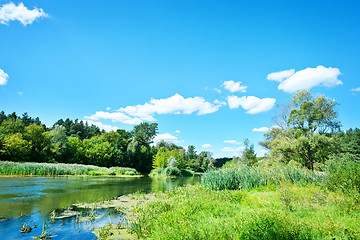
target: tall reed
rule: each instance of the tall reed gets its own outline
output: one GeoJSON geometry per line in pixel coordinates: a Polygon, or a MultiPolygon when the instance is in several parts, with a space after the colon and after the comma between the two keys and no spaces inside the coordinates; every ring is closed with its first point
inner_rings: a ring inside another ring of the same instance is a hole
{"type": "Polygon", "coordinates": [[[6,161],[0,161],[0,174],[5,175],[39,175],[43,176],[48,175],[54,176],[63,175],[96,175],[93,173],[102,173],[98,175],[140,175],[136,170],[132,168],[112,167],[113,168],[100,167],[92,165],[73,164],[57,163],[46,163],[24,162],[25,163],[6,161]]]}
{"type": "Polygon", "coordinates": [[[324,176],[305,169],[290,167],[278,167],[266,169],[262,168],[255,168],[241,165],[234,168],[229,168],[211,171],[207,172],[201,177],[201,184],[210,189],[217,190],[223,190],[227,189],[231,190],[240,189],[244,189],[249,190],[258,187],[272,184],[279,185],[283,181],[295,184],[318,183],[320,184],[325,178],[324,176]]]}

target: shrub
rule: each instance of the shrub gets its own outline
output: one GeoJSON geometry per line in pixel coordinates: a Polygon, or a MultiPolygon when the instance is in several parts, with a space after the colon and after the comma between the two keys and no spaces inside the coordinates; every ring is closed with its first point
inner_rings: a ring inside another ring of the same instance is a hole
{"type": "Polygon", "coordinates": [[[166,167],[164,171],[165,175],[170,176],[179,176],[181,175],[181,171],[176,167],[166,167]]]}
{"type": "Polygon", "coordinates": [[[191,170],[187,169],[181,169],[181,176],[185,177],[189,177],[194,176],[195,172],[191,170]]]}
{"type": "Polygon", "coordinates": [[[345,193],[360,195],[360,164],[359,160],[357,160],[355,156],[350,154],[340,154],[332,157],[326,162],[325,170],[327,175],[327,179],[326,183],[329,189],[334,190],[339,190],[345,193]]]}

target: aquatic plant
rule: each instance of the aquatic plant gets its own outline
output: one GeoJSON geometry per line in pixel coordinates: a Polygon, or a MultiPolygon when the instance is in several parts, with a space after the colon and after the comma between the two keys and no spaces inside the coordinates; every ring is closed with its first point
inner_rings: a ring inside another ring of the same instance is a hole
{"type": "Polygon", "coordinates": [[[44,176],[48,175],[52,176],[67,175],[114,175],[114,173],[117,175],[141,175],[136,169],[131,168],[113,167],[112,168],[100,167],[92,165],[73,164],[57,163],[46,163],[24,162],[25,163],[6,161],[0,161],[0,174],[7,175],[40,175],[44,176]]]}
{"type": "Polygon", "coordinates": [[[256,168],[240,165],[234,168],[228,168],[206,172],[201,178],[201,182],[205,187],[216,190],[233,189],[244,189],[249,190],[257,187],[269,185],[271,184],[280,185],[282,181],[295,184],[304,184],[313,183],[320,184],[326,176],[317,174],[310,170],[293,167],[284,167],[262,168],[256,168]]]}

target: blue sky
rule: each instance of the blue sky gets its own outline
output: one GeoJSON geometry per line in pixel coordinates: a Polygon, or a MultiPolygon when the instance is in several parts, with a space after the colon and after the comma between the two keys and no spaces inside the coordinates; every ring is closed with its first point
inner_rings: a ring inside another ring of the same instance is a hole
{"type": "Polygon", "coordinates": [[[199,151],[212,150],[215,157],[231,156],[240,152],[245,137],[255,144],[259,156],[263,150],[256,144],[264,138],[262,132],[254,132],[254,128],[272,127],[271,117],[275,114],[275,105],[289,102],[292,94],[297,90],[307,88],[316,94],[324,94],[339,101],[339,115],[344,129],[359,127],[360,109],[360,82],[358,77],[360,49],[360,3],[353,1],[189,1],[85,1],[6,1],[0,0],[0,109],[6,112],[28,113],[50,126],[61,117],[91,121],[108,129],[120,128],[130,130],[135,123],[150,120],[159,124],[159,139],[171,140],[182,146],[195,145],[199,151]]]}

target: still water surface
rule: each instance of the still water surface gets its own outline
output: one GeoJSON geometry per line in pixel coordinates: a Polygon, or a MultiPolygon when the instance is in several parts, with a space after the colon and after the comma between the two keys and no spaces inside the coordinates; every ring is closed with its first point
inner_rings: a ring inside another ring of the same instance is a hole
{"type": "MultiPolygon", "coordinates": [[[[34,233],[41,233],[41,227],[48,219],[50,212],[56,209],[62,209],[76,203],[89,202],[95,202],[112,199],[119,196],[129,194],[136,192],[146,192],[165,191],[181,185],[192,184],[199,182],[199,177],[168,179],[163,179],[144,177],[78,177],[0,177],[0,235],[1,239],[31,239],[34,233]],[[20,234],[19,230],[24,222],[40,225],[30,234],[20,234]]],[[[86,224],[82,224],[74,231],[74,219],[68,219],[55,223],[51,223],[51,229],[58,235],[53,239],[62,239],[66,238],[81,239],[96,239],[95,235],[93,235],[86,224]],[[67,232],[65,235],[61,232],[67,232]]],[[[100,219],[95,222],[96,227],[106,224],[108,220],[119,221],[119,215],[113,215],[110,217],[100,219]]]]}

